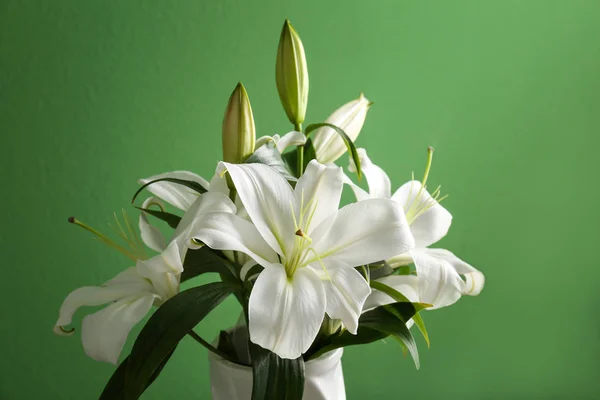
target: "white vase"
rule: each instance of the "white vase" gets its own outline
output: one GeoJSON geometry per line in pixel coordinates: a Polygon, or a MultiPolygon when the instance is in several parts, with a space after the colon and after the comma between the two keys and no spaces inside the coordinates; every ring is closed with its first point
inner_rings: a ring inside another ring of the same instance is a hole
{"type": "MultiPolygon", "coordinates": [[[[341,359],[344,349],[337,349],[323,355],[317,359],[308,361],[305,365],[305,384],[303,400],[345,400],[346,398],[341,359]]],[[[235,364],[209,352],[210,380],[213,400],[250,400],[253,387],[251,367],[235,364]]]]}

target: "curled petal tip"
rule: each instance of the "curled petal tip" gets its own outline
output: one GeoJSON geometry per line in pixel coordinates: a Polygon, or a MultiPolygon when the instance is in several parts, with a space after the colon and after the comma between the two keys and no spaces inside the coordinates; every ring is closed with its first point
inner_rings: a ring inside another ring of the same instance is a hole
{"type": "Polygon", "coordinates": [[[55,325],[53,328],[53,332],[58,335],[61,336],[72,336],[75,330],[74,328],[68,329],[68,330],[63,327],[60,325],[55,325]]]}

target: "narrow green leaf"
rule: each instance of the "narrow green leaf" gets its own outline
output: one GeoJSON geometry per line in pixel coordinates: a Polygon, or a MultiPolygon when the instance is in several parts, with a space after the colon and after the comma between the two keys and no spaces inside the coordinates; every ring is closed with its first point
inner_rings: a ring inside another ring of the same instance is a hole
{"type": "Polygon", "coordinates": [[[272,352],[261,347],[253,343],[249,342],[252,367],[253,371],[253,383],[252,400],[274,399],[281,400],[302,400],[304,387],[305,375],[304,377],[305,368],[302,356],[295,359],[283,359],[272,352]]]}
{"type": "Polygon", "coordinates": [[[344,131],[344,130],[337,126],[329,123],[323,122],[325,123],[320,123],[312,124],[306,127],[305,131],[306,137],[315,130],[322,127],[328,127],[335,130],[340,136],[343,140],[347,148],[349,153],[353,160],[355,164],[358,178],[360,180],[362,176],[362,172],[361,168],[360,161],[356,148],[352,140],[344,131]]]}
{"type": "MultiPolygon", "coordinates": [[[[370,285],[372,288],[383,292],[389,296],[393,299],[398,302],[410,302],[410,300],[408,299],[398,291],[391,287],[380,282],[375,281],[371,281],[370,285]]],[[[415,324],[421,332],[427,344],[428,348],[430,347],[430,340],[422,317],[418,311],[412,318],[415,324]]],[[[427,305],[428,307],[431,305],[427,305]]]]}
{"type": "Polygon", "coordinates": [[[201,194],[205,193],[208,190],[199,183],[194,181],[186,180],[175,178],[165,177],[167,178],[162,178],[151,181],[145,184],[138,189],[135,193],[133,197],[131,202],[133,203],[141,191],[152,184],[162,181],[166,181],[182,185],[187,187],[201,194]]]}
{"type": "Polygon", "coordinates": [[[376,308],[362,315],[359,322],[359,327],[365,327],[389,334],[400,340],[406,347],[414,360],[417,370],[420,366],[418,352],[415,340],[410,331],[406,326],[406,322],[412,318],[417,312],[424,308],[422,304],[416,303],[400,302],[402,303],[394,303],[376,308]]]}
{"type": "Polygon", "coordinates": [[[140,396],[155,372],[173,350],[179,341],[184,337],[218,305],[238,287],[221,282],[215,282],[185,290],[167,301],[157,309],[141,331],[134,344],[127,364],[126,389],[127,398],[136,399],[140,396]]]}
{"type": "Polygon", "coordinates": [[[289,181],[296,181],[297,179],[290,172],[279,151],[271,141],[259,147],[250,157],[248,157],[244,163],[256,163],[268,165],[282,175],[289,181]]]}
{"type": "Polygon", "coordinates": [[[176,229],[181,219],[182,218],[178,216],[167,212],[157,210],[147,209],[135,206],[135,207],[141,211],[151,215],[167,223],[171,228],[176,229]]]}
{"type": "Polygon", "coordinates": [[[396,267],[395,273],[398,275],[410,275],[411,273],[411,267],[408,265],[404,265],[406,266],[401,266],[397,268],[396,267]]]}
{"type": "Polygon", "coordinates": [[[231,271],[233,267],[231,262],[227,260],[216,251],[206,246],[196,250],[188,249],[183,264],[183,271],[181,277],[181,282],[183,282],[200,275],[206,273],[232,274],[235,275],[235,271],[231,271]]]}
{"type": "Polygon", "coordinates": [[[421,310],[426,306],[420,303],[401,302],[379,307],[360,315],[359,324],[356,336],[346,331],[332,336],[322,342],[321,347],[317,348],[311,348],[307,354],[307,359],[314,359],[325,353],[340,347],[371,343],[385,338],[390,335],[401,342],[404,348],[406,348],[412,355],[416,365],[419,369],[419,359],[416,344],[412,335],[406,326],[406,322],[412,318],[416,312],[421,310]]]}
{"type": "MultiPolygon", "coordinates": [[[[100,400],[123,400],[127,399],[125,390],[125,386],[127,369],[127,364],[129,360],[129,355],[120,364],[111,377],[100,397],[100,400]]],[[[172,355],[175,349],[173,349],[154,372],[151,378],[148,382],[144,390],[152,384],[160,374],[172,355]]]]}

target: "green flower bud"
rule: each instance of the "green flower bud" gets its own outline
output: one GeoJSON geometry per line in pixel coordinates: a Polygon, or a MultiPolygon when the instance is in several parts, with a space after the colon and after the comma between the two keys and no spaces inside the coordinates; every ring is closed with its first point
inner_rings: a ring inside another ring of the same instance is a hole
{"type": "Polygon", "coordinates": [[[289,21],[290,20],[286,20],[281,33],[278,49],[276,64],[276,82],[279,95],[282,104],[290,122],[298,129],[304,120],[306,111],[308,97],[309,83],[308,73],[304,50],[301,40],[289,21]]]}
{"type": "Polygon", "coordinates": [[[250,102],[246,91],[242,83],[238,83],[230,98],[226,109],[222,126],[222,135],[223,161],[231,163],[241,163],[253,153],[255,148],[255,126],[250,102]]]}

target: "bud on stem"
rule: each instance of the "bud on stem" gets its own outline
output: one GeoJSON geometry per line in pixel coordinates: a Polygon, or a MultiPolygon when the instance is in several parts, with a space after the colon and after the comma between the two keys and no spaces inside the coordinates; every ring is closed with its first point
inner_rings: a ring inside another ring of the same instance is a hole
{"type": "Polygon", "coordinates": [[[250,102],[246,91],[242,83],[238,83],[230,97],[225,113],[222,128],[223,161],[231,163],[241,163],[254,152],[255,144],[255,126],[250,102]]]}
{"type": "Polygon", "coordinates": [[[276,82],[279,95],[281,102],[290,122],[294,125],[295,129],[298,131],[305,118],[308,97],[309,83],[307,65],[303,45],[297,33],[292,26],[288,19],[286,20],[282,30],[278,47],[276,66],[276,82]]]}

